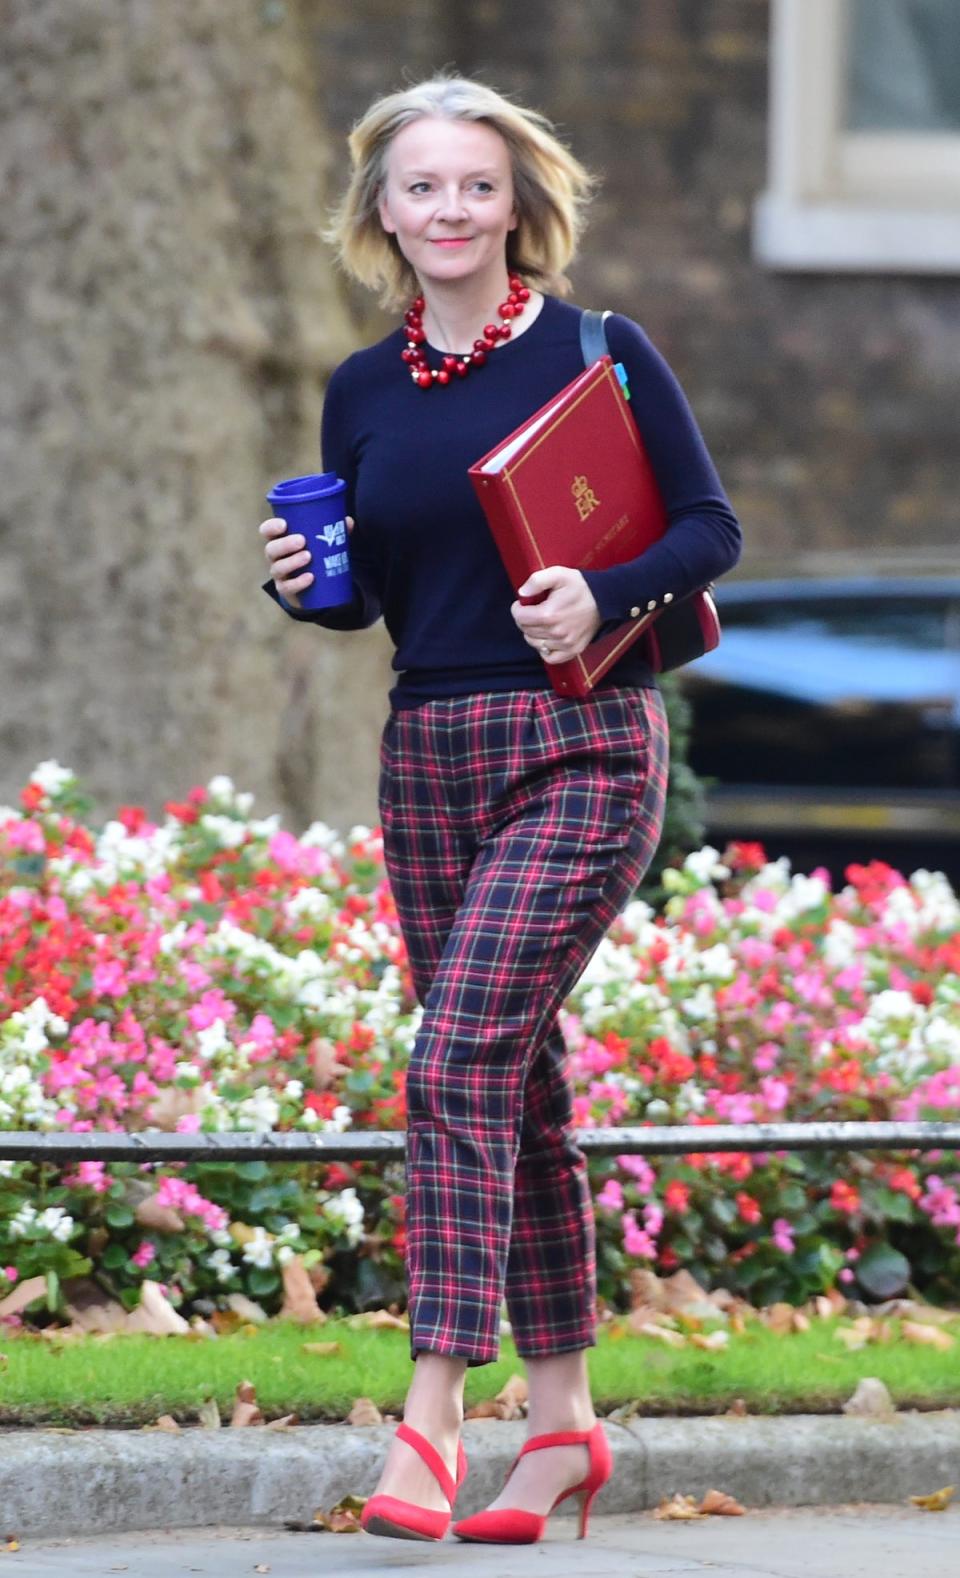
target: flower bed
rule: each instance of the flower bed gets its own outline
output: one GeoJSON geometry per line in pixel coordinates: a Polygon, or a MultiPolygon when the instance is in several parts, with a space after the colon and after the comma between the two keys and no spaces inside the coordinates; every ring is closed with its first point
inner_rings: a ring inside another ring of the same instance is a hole
{"type": "MultiPolygon", "coordinates": [[[[96,830],[73,775],[50,761],[37,767],[17,809],[0,807],[0,1128],[204,1130],[402,1128],[404,1068],[420,1020],[375,829],[355,826],[343,837],[320,821],[295,838],[221,776],[167,806],[160,826],[129,805],[96,830]]],[[[825,1119],[956,1118],[960,1113],[960,907],[945,878],[920,871],[909,881],[879,863],[848,871],[848,886],[833,894],[822,874],[795,875],[751,844],[704,850],[664,876],[671,896],[662,915],[636,900],[616,922],[561,1011],[576,1085],[576,1121],[585,1125],[825,1119]]],[[[0,1280],[46,1274],[51,1312],[59,1308],[61,1280],[90,1272],[130,1309],[149,1278],[185,1311],[210,1309],[237,1291],[277,1308],[285,1262],[300,1256],[327,1304],[353,1309],[402,1297],[403,1173],[398,1165],[79,1164],[66,1168],[0,1161],[0,1280]]],[[[600,1290],[611,1306],[627,1303],[632,1270],[688,1268],[705,1287],[726,1286],[760,1303],[803,1300],[837,1282],[868,1297],[887,1297],[906,1286],[948,1298],[960,1287],[960,1175],[958,1154],[713,1153],[649,1161],[636,1155],[594,1161],[600,1290]]]]}

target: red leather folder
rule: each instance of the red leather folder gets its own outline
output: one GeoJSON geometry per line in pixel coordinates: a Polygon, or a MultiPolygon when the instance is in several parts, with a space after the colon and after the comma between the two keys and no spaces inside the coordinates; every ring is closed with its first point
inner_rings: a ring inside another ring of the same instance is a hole
{"type": "MultiPolygon", "coordinates": [[[[579,569],[604,569],[638,556],[666,531],[666,516],[658,486],[610,355],[593,363],[515,431],[467,470],[515,590],[536,570],[557,564],[579,569]]],[[[560,695],[585,696],[625,650],[646,631],[660,610],[644,611],[591,643],[580,655],[562,663],[546,664],[555,691],[560,695]]],[[[542,594],[520,600],[529,604],[542,600],[542,594]]]]}

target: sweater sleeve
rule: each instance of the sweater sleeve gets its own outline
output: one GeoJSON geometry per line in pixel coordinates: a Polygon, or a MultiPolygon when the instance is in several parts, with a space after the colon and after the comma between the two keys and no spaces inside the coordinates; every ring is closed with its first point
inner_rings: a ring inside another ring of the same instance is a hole
{"type": "Polygon", "coordinates": [[[282,598],[271,578],[261,587],[293,619],[337,630],[365,629],[375,624],[381,616],[381,585],[379,568],[356,512],[357,463],[349,405],[349,358],[332,375],[325,395],[321,423],[321,447],[323,470],[335,472],[346,482],[346,512],[354,518],[355,524],[349,535],[348,548],[353,585],[353,594],[350,603],[326,609],[297,609],[282,598]]]}
{"type": "Polygon", "coordinates": [[[641,434],[664,501],[669,526],[663,537],[635,559],[605,569],[582,571],[604,621],[624,621],[663,603],[681,599],[733,568],[741,552],[741,530],[679,382],[668,365],[639,326],[624,316],[611,315],[606,322],[610,354],[626,368],[634,418],[641,434]]]}

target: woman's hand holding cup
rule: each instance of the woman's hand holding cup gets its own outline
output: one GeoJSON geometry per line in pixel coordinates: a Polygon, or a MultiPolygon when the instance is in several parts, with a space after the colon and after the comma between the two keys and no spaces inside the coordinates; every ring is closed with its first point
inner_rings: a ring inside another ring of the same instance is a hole
{"type": "MultiPolygon", "coordinates": [[[[309,567],[312,555],[307,551],[304,536],[289,532],[286,520],[274,517],[261,522],[258,529],[264,541],[264,551],[270,573],[279,595],[293,607],[300,608],[299,594],[314,582],[314,574],[309,567]]],[[[346,516],[347,532],[353,531],[354,523],[353,517],[346,516]]]]}

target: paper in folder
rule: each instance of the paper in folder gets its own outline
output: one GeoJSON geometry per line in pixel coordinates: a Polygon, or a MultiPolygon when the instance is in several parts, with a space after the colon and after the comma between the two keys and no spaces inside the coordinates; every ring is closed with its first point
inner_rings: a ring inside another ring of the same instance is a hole
{"type": "MultiPolygon", "coordinates": [[[[468,470],[515,592],[533,571],[557,564],[581,570],[605,568],[635,558],[664,534],[667,522],[657,483],[611,357],[604,355],[468,470]]],[[[546,664],[555,692],[569,696],[586,696],[617,659],[641,636],[660,611],[644,611],[594,641],[573,660],[546,664]]]]}

